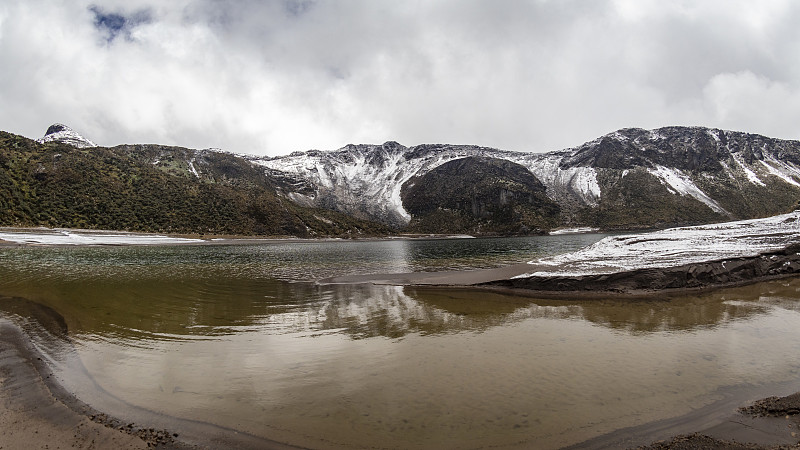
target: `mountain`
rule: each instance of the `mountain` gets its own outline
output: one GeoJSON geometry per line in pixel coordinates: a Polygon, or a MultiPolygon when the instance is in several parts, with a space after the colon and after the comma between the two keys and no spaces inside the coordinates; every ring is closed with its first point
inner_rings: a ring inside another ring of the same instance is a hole
{"type": "Polygon", "coordinates": [[[95,143],[79,134],[69,127],[62,124],[52,124],[47,130],[44,136],[36,141],[40,143],[55,142],[71,145],[78,148],[90,148],[98,146],[95,143]]]}
{"type": "MultiPolygon", "coordinates": [[[[300,204],[333,209],[362,218],[381,222],[400,229],[410,226],[418,231],[426,230],[414,216],[419,210],[410,211],[403,193],[411,182],[417,192],[421,184],[435,183],[439,176],[423,177],[446,163],[466,158],[477,158],[507,161],[525,168],[544,186],[547,198],[558,206],[557,226],[588,226],[606,229],[623,229],[707,223],[770,216],[791,210],[800,199],[800,142],[775,139],[752,134],[699,127],[666,127],[654,130],[631,128],[619,130],[572,149],[543,153],[514,152],[466,145],[421,145],[408,148],[394,142],[377,145],[350,145],[338,150],[297,152],[281,157],[253,159],[254,163],[263,166],[273,179],[280,194],[300,204]]],[[[446,195],[429,197],[429,205],[448,214],[454,210],[446,195]]],[[[518,216],[518,226],[527,226],[518,216]]],[[[498,207],[502,199],[498,197],[494,201],[498,207]]],[[[442,190],[432,185],[430,191],[442,190]]],[[[462,189],[471,184],[463,181],[462,189]]]]}
{"type": "Polygon", "coordinates": [[[200,234],[227,234],[310,237],[332,236],[355,237],[387,234],[388,228],[326,209],[302,207],[277,195],[273,182],[261,168],[238,156],[222,152],[153,145],[124,145],[111,148],[96,147],[86,148],[84,141],[77,142],[64,128],[47,135],[62,134],[43,143],[0,131],[0,226],[41,226],[200,234]]]}
{"type": "Polygon", "coordinates": [[[315,236],[357,236],[400,232],[498,235],[542,233],[557,227],[594,227],[607,230],[688,225],[757,218],[784,213],[796,207],[800,198],[800,143],[745,133],[698,127],[668,127],[651,130],[625,128],[570,149],[545,153],[514,152],[467,145],[429,144],[407,147],[392,141],[379,145],[349,145],[334,151],[311,150],[278,157],[261,157],[157,145],[122,145],[109,148],[99,147],[64,125],[56,124],[38,142],[4,132],[0,137],[0,225],[36,225],[195,233],[315,236]]]}

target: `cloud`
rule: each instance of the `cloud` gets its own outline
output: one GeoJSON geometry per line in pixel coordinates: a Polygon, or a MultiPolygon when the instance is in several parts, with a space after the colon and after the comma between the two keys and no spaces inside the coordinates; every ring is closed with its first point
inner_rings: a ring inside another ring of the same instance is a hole
{"type": "Polygon", "coordinates": [[[351,143],[396,140],[408,145],[431,142],[469,143],[516,150],[547,151],[576,145],[621,127],[638,126],[649,128],[675,124],[718,126],[788,138],[800,138],[800,130],[791,123],[800,89],[800,33],[794,25],[800,18],[800,5],[790,1],[726,1],[575,0],[390,2],[386,1],[230,0],[109,0],[99,4],[82,1],[32,0],[0,4],[0,102],[0,128],[37,138],[51,122],[65,122],[102,145],[148,142],[274,155],[312,148],[332,149],[351,143]]]}

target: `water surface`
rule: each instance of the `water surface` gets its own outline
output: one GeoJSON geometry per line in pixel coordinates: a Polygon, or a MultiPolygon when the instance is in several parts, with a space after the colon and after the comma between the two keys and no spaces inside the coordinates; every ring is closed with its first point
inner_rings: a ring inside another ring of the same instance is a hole
{"type": "Polygon", "coordinates": [[[64,316],[81,370],[69,359],[54,357],[64,384],[96,407],[124,417],[129,413],[107,397],[165,416],[203,421],[270,439],[315,448],[447,448],[516,447],[559,448],[619,429],[684,414],[731,397],[744,400],[775,394],[775,387],[800,389],[800,280],[784,280],[699,295],[638,300],[551,301],[465,290],[360,285],[320,286],[307,281],[323,277],[374,272],[426,271],[497,266],[576,249],[602,238],[601,234],[528,238],[429,241],[319,242],[246,246],[50,248],[0,248],[0,295],[23,297],[48,306],[64,316]]]}

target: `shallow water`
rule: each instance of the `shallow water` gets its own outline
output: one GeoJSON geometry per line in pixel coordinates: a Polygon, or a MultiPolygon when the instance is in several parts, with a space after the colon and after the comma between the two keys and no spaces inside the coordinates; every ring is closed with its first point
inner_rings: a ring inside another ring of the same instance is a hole
{"type": "Polygon", "coordinates": [[[54,357],[64,384],[96,407],[124,417],[128,412],[107,399],[109,393],[124,403],[168,416],[207,422],[282,442],[316,448],[477,448],[491,446],[557,448],[620,429],[680,415],[731,397],[744,401],[775,394],[775,386],[800,388],[800,279],[786,280],[692,296],[638,300],[549,301],[464,290],[379,286],[317,286],[307,279],[358,273],[411,271],[496,266],[579,248],[598,240],[600,234],[533,238],[426,241],[330,242],[241,246],[78,248],[0,248],[0,295],[19,296],[50,306],[65,317],[77,359],[54,357]]]}

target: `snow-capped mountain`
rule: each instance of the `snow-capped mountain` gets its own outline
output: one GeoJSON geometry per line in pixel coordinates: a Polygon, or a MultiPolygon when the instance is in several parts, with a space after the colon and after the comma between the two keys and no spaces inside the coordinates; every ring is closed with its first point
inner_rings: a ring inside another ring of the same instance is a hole
{"type": "Polygon", "coordinates": [[[448,162],[468,157],[496,158],[514,162],[525,167],[547,186],[552,198],[571,196],[588,205],[596,204],[600,192],[593,167],[571,167],[561,168],[559,164],[567,153],[560,152],[544,154],[523,153],[466,145],[421,145],[409,148],[394,142],[387,142],[381,145],[350,145],[335,151],[319,151],[295,152],[288,156],[254,160],[266,168],[272,176],[281,181],[279,187],[287,197],[299,203],[336,209],[353,215],[402,227],[410,222],[411,216],[404,207],[401,198],[402,186],[413,177],[422,175],[448,162]]]}
{"type": "Polygon", "coordinates": [[[699,223],[759,217],[785,212],[800,200],[800,142],[775,139],[745,133],[698,127],[667,127],[654,130],[632,128],[619,130],[572,149],[547,153],[526,153],[463,145],[421,145],[408,148],[392,141],[379,145],[350,145],[338,150],[296,152],[284,157],[254,159],[276,180],[279,192],[298,203],[329,208],[400,227],[408,225],[412,218],[402,202],[403,186],[414,177],[419,177],[448,162],[467,157],[493,158],[511,161],[526,168],[545,185],[548,197],[561,205],[563,225],[589,225],[609,228],[699,223]]]}
{"type": "MultiPolygon", "coordinates": [[[[427,233],[491,234],[519,234],[543,232],[557,227],[589,227],[605,229],[625,229],[688,225],[757,218],[786,213],[800,203],[800,143],[745,133],[698,127],[667,127],[653,130],[633,128],[621,129],[574,148],[546,153],[515,152],[468,145],[428,144],[407,147],[392,141],[379,145],[349,145],[333,151],[310,150],[279,157],[265,158],[233,154],[211,149],[200,150],[154,145],[117,146],[113,148],[163,172],[209,183],[221,183],[237,187],[266,186],[301,206],[325,208],[387,225],[397,230],[427,233]]],[[[95,145],[63,124],[52,125],[40,142],[56,141],[83,148],[95,145]]]]}
{"type": "Polygon", "coordinates": [[[38,143],[58,142],[71,145],[80,148],[85,148],[98,147],[95,143],[79,134],[69,127],[65,125],[57,123],[50,126],[43,137],[37,140],[38,143]]]}

